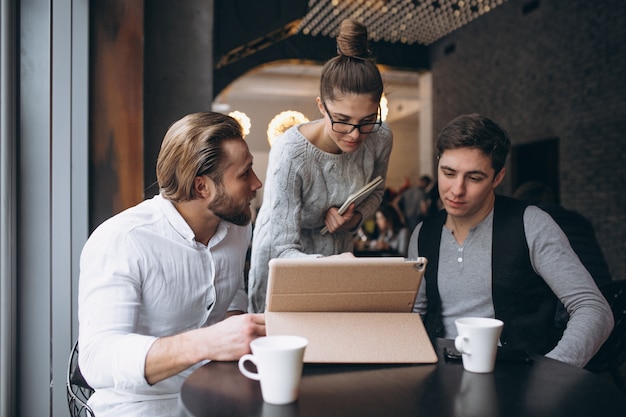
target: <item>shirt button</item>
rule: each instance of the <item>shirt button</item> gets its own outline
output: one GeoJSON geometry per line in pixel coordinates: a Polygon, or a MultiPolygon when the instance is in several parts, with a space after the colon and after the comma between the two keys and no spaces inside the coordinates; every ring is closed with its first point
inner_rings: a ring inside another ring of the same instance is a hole
{"type": "Polygon", "coordinates": [[[463,248],[458,248],[459,253],[460,252],[463,252],[463,248]]]}
{"type": "Polygon", "coordinates": [[[463,259],[464,258],[460,257],[457,259],[460,264],[463,260],[463,259]]]}

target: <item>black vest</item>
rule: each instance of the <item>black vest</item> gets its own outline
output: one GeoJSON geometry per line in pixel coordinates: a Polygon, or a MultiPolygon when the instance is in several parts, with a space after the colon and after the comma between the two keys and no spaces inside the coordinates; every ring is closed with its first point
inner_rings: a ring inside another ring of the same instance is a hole
{"type": "MultiPolygon", "coordinates": [[[[492,257],[492,293],[496,318],[502,320],[504,324],[501,340],[503,346],[525,350],[531,353],[544,354],[550,351],[556,345],[562,334],[562,330],[556,329],[554,323],[554,316],[557,303],[556,297],[542,278],[533,271],[524,229],[523,216],[527,204],[511,198],[496,195],[493,218],[492,257]]],[[[441,312],[441,304],[438,286],[438,270],[439,252],[442,229],[448,215],[444,210],[424,220],[418,239],[419,255],[428,258],[428,265],[425,272],[426,294],[428,301],[427,314],[425,318],[425,326],[431,338],[444,337],[445,332],[441,312]]]]}

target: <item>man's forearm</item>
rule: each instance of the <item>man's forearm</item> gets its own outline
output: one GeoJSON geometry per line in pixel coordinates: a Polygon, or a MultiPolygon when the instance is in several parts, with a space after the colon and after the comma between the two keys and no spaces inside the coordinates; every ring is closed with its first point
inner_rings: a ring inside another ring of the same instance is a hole
{"type": "Polygon", "coordinates": [[[257,337],[265,335],[265,322],[263,314],[236,314],[210,326],[192,330],[176,335],[157,339],[151,347],[147,354],[144,373],[146,380],[149,384],[154,384],[175,375],[204,360],[224,360],[229,361],[236,360],[244,354],[250,352],[249,343],[257,337]]]}
{"type": "Polygon", "coordinates": [[[160,338],[155,341],[148,352],[145,365],[145,377],[147,382],[152,385],[177,374],[192,366],[200,361],[194,348],[194,330],[174,336],[160,338]]]}

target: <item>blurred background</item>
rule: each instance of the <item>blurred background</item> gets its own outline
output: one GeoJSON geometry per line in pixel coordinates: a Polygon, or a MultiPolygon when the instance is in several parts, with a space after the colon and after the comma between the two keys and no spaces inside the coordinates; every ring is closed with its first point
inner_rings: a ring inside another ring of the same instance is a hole
{"type": "MultiPolygon", "coordinates": [[[[321,117],[315,105],[321,64],[336,54],[334,37],[341,19],[358,18],[368,26],[372,51],[384,75],[387,118],[395,137],[387,184],[396,191],[426,174],[435,177],[434,141],[439,130],[457,115],[476,112],[494,119],[508,131],[514,144],[507,166],[507,178],[498,191],[510,196],[521,183],[536,179],[551,186],[560,205],[578,212],[591,221],[614,281],[626,278],[626,200],[622,190],[626,182],[626,165],[622,161],[626,147],[626,2],[615,0],[592,2],[582,0],[93,0],[2,0],[0,12],[0,260],[0,321],[0,416],[66,416],[64,381],[68,354],[76,333],[76,290],[79,253],[89,233],[107,218],[155,194],[155,163],[161,141],[169,125],[187,113],[215,109],[249,121],[248,143],[254,155],[256,171],[263,180],[271,136],[267,131],[275,118],[288,111],[311,120],[321,117]]],[[[289,124],[293,113],[286,113],[281,122],[289,124]]]]}

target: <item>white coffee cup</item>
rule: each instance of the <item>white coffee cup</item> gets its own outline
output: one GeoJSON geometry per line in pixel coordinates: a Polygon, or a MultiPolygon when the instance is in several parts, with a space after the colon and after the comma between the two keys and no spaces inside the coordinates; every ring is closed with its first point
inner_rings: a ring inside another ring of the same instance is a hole
{"type": "Polygon", "coordinates": [[[260,337],[250,343],[252,354],[245,354],[239,360],[238,366],[243,375],[251,379],[260,381],[262,396],[265,402],[272,404],[287,404],[295,401],[298,396],[298,391],[302,373],[304,352],[308,343],[307,339],[298,336],[279,335],[260,337]],[[256,366],[258,372],[252,372],[245,368],[245,364],[249,361],[256,366]]]}
{"type": "Polygon", "coordinates": [[[455,320],[458,335],[455,340],[455,347],[462,355],[462,360],[464,369],[471,372],[480,373],[488,373],[494,370],[498,344],[503,327],[503,322],[497,319],[476,317],[468,317],[455,320]]]}

